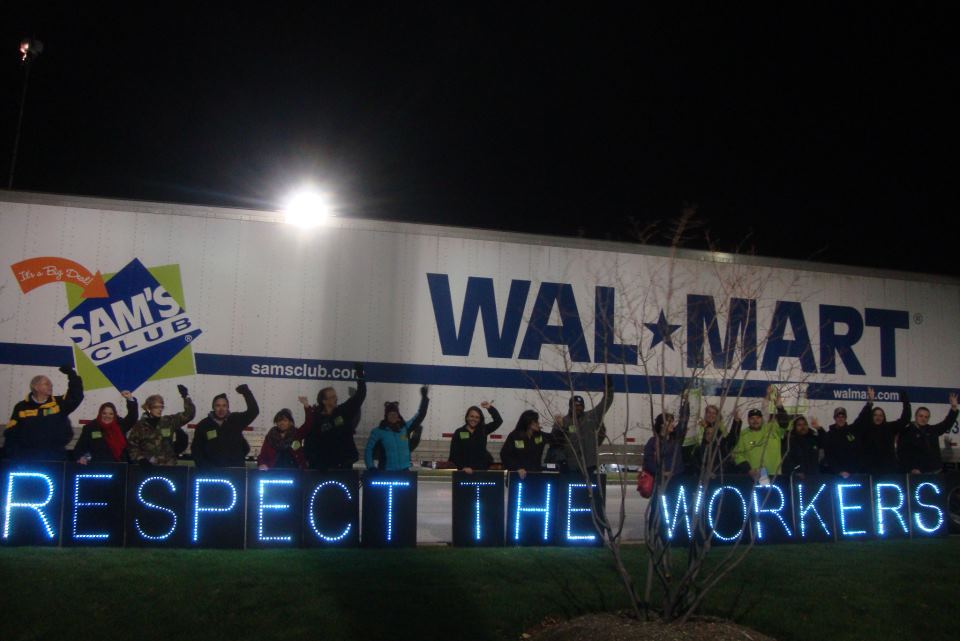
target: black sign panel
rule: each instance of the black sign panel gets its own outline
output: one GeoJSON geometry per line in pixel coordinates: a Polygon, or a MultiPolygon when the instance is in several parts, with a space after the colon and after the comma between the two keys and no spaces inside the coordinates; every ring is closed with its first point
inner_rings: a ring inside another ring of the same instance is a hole
{"type": "MultiPolygon", "coordinates": [[[[744,537],[749,537],[752,527],[753,491],[754,483],[750,476],[727,476],[722,483],[718,482],[710,484],[701,496],[705,530],[711,538],[712,545],[732,544],[744,537]]],[[[767,497],[767,490],[760,490],[758,495],[762,503],[767,497]]],[[[765,503],[776,500],[776,491],[772,490],[774,496],[765,503]]]]}
{"type": "Polygon", "coordinates": [[[360,479],[357,471],[331,472],[306,471],[302,473],[303,529],[303,546],[308,547],[357,547],[360,541],[360,479]]]}
{"type": "Polygon", "coordinates": [[[151,547],[176,547],[186,545],[189,526],[187,504],[189,495],[188,468],[171,466],[150,466],[130,465],[127,473],[126,522],[126,544],[130,546],[151,547]]]}
{"type": "Polygon", "coordinates": [[[876,537],[881,539],[902,538],[910,538],[910,513],[909,486],[905,475],[884,475],[872,477],[873,526],[873,531],[876,537]]]}
{"type": "Polygon", "coordinates": [[[299,547],[301,542],[302,504],[302,478],[298,469],[280,469],[267,471],[251,470],[247,472],[247,547],[252,548],[299,547]]]}
{"type": "Polygon", "coordinates": [[[795,530],[795,537],[798,542],[831,542],[835,540],[836,533],[834,499],[836,494],[834,485],[836,481],[843,480],[842,477],[828,476],[807,476],[803,479],[794,479],[792,492],[795,530]]]}
{"type": "Polygon", "coordinates": [[[203,469],[191,468],[190,480],[189,525],[188,545],[209,548],[243,548],[245,535],[246,468],[203,469]]]}
{"type": "Polygon", "coordinates": [[[948,478],[940,474],[923,474],[919,475],[909,475],[909,489],[912,533],[914,537],[928,537],[945,536],[949,534],[949,486],[947,482],[948,478]]]}
{"type": "Polygon", "coordinates": [[[65,526],[62,540],[64,546],[122,546],[124,542],[124,515],[127,474],[128,465],[121,463],[97,463],[86,465],[67,464],[65,478],[64,516],[65,526]]]}
{"type": "Polygon", "coordinates": [[[0,465],[0,496],[3,502],[2,527],[0,531],[0,542],[4,545],[58,546],[61,535],[61,516],[64,463],[19,463],[13,462],[0,465]]]}
{"type": "Polygon", "coordinates": [[[751,502],[750,511],[752,515],[752,534],[756,543],[770,544],[795,542],[797,534],[794,517],[790,477],[782,475],[774,477],[770,485],[756,485],[748,489],[751,502]]]}
{"type": "Polygon", "coordinates": [[[560,530],[556,540],[559,545],[570,546],[603,546],[603,539],[597,529],[594,519],[594,510],[601,520],[605,516],[606,475],[593,476],[589,486],[583,476],[578,474],[564,474],[559,476],[559,489],[557,505],[557,520],[560,530]]]}
{"type": "Polygon", "coordinates": [[[507,532],[507,542],[512,545],[533,546],[546,546],[555,544],[556,520],[559,482],[558,474],[542,473],[528,473],[522,480],[517,472],[511,472],[508,479],[507,532]]]}
{"type": "Polygon", "coordinates": [[[505,508],[504,504],[505,474],[501,472],[476,472],[469,474],[462,472],[454,472],[452,482],[452,501],[453,545],[465,547],[502,546],[504,542],[504,526],[505,508]]]}
{"type": "Polygon", "coordinates": [[[845,479],[841,477],[835,479],[833,484],[834,506],[837,540],[865,540],[873,537],[874,527],[872,508],[871,485],[870,477],[866,475],[852,475],[845,479]]]}
{"type": "Polygon", "coordinates": [[[362,545],[366,547],[407,547],[416,545],[417,515],[417,476],[415,472],[383,472],[374,470],[365,473],[363,479],[362,532],[362,545]]]}

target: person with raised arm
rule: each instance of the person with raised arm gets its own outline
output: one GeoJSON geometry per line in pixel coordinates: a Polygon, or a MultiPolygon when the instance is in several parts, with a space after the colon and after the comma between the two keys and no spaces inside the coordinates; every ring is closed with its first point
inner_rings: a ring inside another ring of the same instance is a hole
{"type": "Polygon", "coordinates": [[[384,471],[399,471],[410,470],[411,462],[409,446],[409,436],[411,431],[422,422],[426,415],[429,404],[428,387],[424,385],[420,388],[421,400],[417,413],[410,420],[404,421],[399,411],[399,402],[385,402],[384,420],[370,434],[365,450],[365,462],[367,470],[377,470],[372,454],[378,442],[382,444],[385,457],[384,471]]]}
{"type": "Polygon", "coordinates": [[[322,471],[349,470],[358,459],[359,455],[354,439],[358,417],[367,393],[364,368],[363,363],[356,363],[354,372],[357,379],[357,391],[345,403],[339,404],[336,390],[332,387],[324,387],[317,393],[317,406],[314,412],[314,428],[304,440],[304,452],[309,468],[322,471]]]}
{"type": "Polygon", "coordinates": [[[940,444],[940,439],[956,422],[958,414],[958,395],[950,392],[948,399],[951,408],[944,420],[934,425],[929,424],[930,410],[926,407],[919,407],[916,411],[913,422],[909,423],[900,433],[898,453],[902,471],[909,474],[938,473],[942,471],[943,465],[940,444]]]}
{"type": "Polygon", "coordinates": [[[117,421],[117,408],[112,402],[103,403],[99,408],[97,418],[84,426],[73,451],[75,461],[80,464],[87,464],[91,462],[123,462],[127,461],[126,450],[126,435],[137,421],[138,415],[137,401],[129,391],[124,391],[120,393],[126,402],[126,416],[122,419],[117,421]]]}
{"type": "Polygon", "coordinates": [[[194,418],[196,409],[185,386],[177,385],[178,392],[183,400],[184,410],[176,414],[164,415],[165,402],[162,396],[157,394],[149,396],[143,404],[144,414],[127,435],[128,453],[131,463],[143,465],[177,465],[178,457],[175,447],[176,432],[194,418]]]}
{"type": "Polygon", "coordinates": [[[449,459],[458,469],[470,474],[475,470],[481,471],[488,470],[493,462],[493,458],[487,448],[487,442],[488,436],[497,430],[503,423],[502,417],[490,401],[482,401],[479,407],[473,406],[469,407],[466,412],[463,426],[454,431],[450,446],[449,459]],[[482,409],[487,409],[492,419],[490,423],[485,422],[482,409]]]}
{"type": "Polygon", "coordinates": [[[244,437],[243,432],[259,414],[259,406],[249,387],[245,383],[236,387],[236,392],[242,395],[247,406],[244,412],[231,412],[227,395],[223,393],[216,395],[212,402],[212,411],[196,427],[191,447],[191,452],[196,466],[202,468],[244,467],[246,457],[250,450],[249,444],[244,437]]]}
{"type": "Polygon", "coordinates": [[[517,422],[515,429],[507,435],[500,452],[500,456],[504,469],[517,472],[520,478],[524,479],[528,472],[542,472],[543,451],[549,440],[541,431],[538,412],[531,410],[526,410],[521,415],[517,422]]]}
{"type": "Polygon", "coordinates": [[[910,402],[906,391],[899,392],[902,409],[900,418],[895,421],[888,421],[885,412],[882,408],[873,405],[877,395],[872,387],[867,387],[867,401],[864,410],[870,412],[871,420],[864,425],[861,433],[863,438],[866,463],[864,472],[876,475],[885,474],[896,474],[901,467],[896,454],[896,441],[898,436],[910,422],[911,410],[910,402]]]}
{"type": "Polygon", "coordinates": [[[277,412],[274,418],[274,425],[265,437],[258,456],[258,469],[262,470],[277,469],[305,469],[306,463],[302,445],[303,439],[312,431],[314,410],[305,396],[299,396],[298,400],[304,408],[305,416],[304,423],[296,429],[292,412],[289,408],[284,408],[277,412]]]}
{"type": "Polygon", "coordinates": [[[37,375],[31,379],[28,393],[24,399],[15,405],[4,433],[5,440],[4,447],[6,457],[16,460],[65,460],[65,448],[73,436],[73,429],[68,415],[80,405],[84,397],[82,379],[70,364],[59,367],[60,372],[67,376],[68,386],[65,395],[53,395],[53,384],[46,375],[37,375]]]}

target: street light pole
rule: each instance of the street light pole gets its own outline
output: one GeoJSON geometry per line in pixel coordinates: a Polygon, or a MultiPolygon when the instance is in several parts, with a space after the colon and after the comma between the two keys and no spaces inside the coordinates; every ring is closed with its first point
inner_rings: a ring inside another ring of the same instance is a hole
{"type": "Polygon", "coordinates": [[[13,185],[20,137],[29,82],[31,63],[43,50],[43,43],[38,39],[24,38],[20,44],[21,60],[24,67],[24,77],[20,102],[19,111],[13,146],[8,178],[7,188],[12,189],[13,185]]]}

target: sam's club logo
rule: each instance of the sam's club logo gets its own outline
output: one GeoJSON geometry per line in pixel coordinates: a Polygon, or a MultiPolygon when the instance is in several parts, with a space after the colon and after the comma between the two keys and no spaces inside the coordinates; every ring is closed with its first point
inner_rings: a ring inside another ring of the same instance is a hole
{"type": "Polygon", "coordinates": [[[134,259],[113,276],[104,276],[105,292],[94,298],[78,288],[68,287],[68,304],[72,310],[58,323],[73,343],[78,369],[88,389],[112,386],[120,390],[135,390],[148,380],[196,374],[190,342],[201,333],[186,312],[178,264],[147,269],[138,259],[134,259]]]}

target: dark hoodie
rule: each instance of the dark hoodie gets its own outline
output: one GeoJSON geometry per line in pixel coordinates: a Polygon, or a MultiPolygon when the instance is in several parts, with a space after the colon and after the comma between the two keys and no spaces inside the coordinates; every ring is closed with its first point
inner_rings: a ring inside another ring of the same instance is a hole
{"type": "Polygon", "coordinates": [[[354,436],[361,409],[367,393],[367,385],[360,369],[356,393],[346,401],[335,407],[331,413],[325,415],[319,394],[317,400],[318,404],[314,412],[314,428],[304,441],[304,450],[309,468],[324,471],[335,469],[350,469],[359,457],[355,443],[354,436]]]}
{"type": "Polygon", "coordinates": [[[951,409],[944,421],[937,424],[931,424],[921,427],[914,422],[909,423],[900,434],[898,451],[902,472],[909,473],[915,469],[923,473],[938,473],[942,471],[942,458],[939,439],[944,434],[952,427],[958,416],[958,411],[951,409]]]}
{"type": "Polygon", "coordinates": [[[250,450],[249,444],[243,436],[243,431],[259,415],[259,407],[251,391],[244,385],[238,391],[245,398],[247,409],[243,412],[230,412],[219,424],[212,411],[198,424],[195,430],[191,451],[196,467],[245,467],[245,459],[250,450]]]}
{"type": "Polygon", "coordinates": [[[528,434],[527,426],[532,419],[538,417],[536,412],[529,410],[522,413],[514,431],[507,435],[500,452],[500,457],[505,469],[511,471],[516,471],[522,469],[528,472],[540,472],[542,468],[543,451],[549,440],[541,431],[532,431],[528,434]]]}
{"type": "Polygon", "coordinates": [[[493,457],[487,449],[487,437],[502,425],[502,418],[496,408],[491,405],[488,409],[492,419],[490,424],[485,423],[483,412],[481,408],[472,405],[467,411],[467,415],[471,411],[477,411],[480,415],[480,422],[472,433],[465,424],[454,432],[450,447],[449,460],[461,470],[467,467],[477,470],[488,470],[493,461],[493,457]]]}
{"type": "Polygon", "coordinates": [[[896,421],[887,421],[884,411],[884,422],[879,425],[874,425],[872,417],[872,401],[866,404],[869,413],[867,422],[862,429],[866,467],[865,472],[872,474],[895,474],[901,469],[896,453],[895,444],[898,434],[903,431],[910,422],[911,408],[906,392],[900,392],[903,407],[900,419],[896,421]]]}

